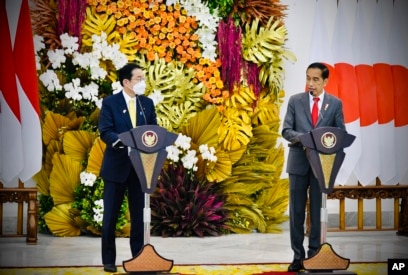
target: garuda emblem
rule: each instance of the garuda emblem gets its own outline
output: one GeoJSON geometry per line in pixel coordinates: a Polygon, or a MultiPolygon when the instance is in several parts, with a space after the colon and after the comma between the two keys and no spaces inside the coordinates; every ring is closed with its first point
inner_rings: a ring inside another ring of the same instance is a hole
{"type": "Polygon", "coordinates": [[[143,133],[142,138],[142,143],[147,147],[152,147],[156,145],[158,141],[158,137],[156,133],[153,131],[147,131],[143,133]]]}
{"type": "Polygon", "coordinates": [[[327,132],[323,134],[321,138],[321,142],[324,147],[330,149],[328,148],[333,148],[336,144],[337,140],[336,136],[331,132],[327,132]]]}

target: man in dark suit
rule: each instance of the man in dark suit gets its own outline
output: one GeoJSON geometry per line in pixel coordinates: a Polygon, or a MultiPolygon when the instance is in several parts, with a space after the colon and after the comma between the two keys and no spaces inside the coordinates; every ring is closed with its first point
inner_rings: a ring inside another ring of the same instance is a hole
{"type": "Polygon", "coordinates": [[[115,235],[116,225],[125,194],[127,189],[130,218],[131,222],[130,243],[131,252],[133,257],[139,253],[144,244],[144,228],[143,219],[144,197],[138,178],[128,155],[128,148],[124,146],[118,137],[118,134],[128,131],[137,126],[150,124],[151,125],[157,125],[156,116],[154,105],[151,99],[143,95],[146,87],[144,73],[138,65],[129,63],[118,71],[118,77],[123,90],[120,92],[103,99],[99,120],[99,128],[101,138],[106,144],[100,175],[104,181],[104,210],[102,228],[102,261],[104,265],[104,270],[110,272],[116,272],[116,252],[115,235]],[[132,107],[134,115],[132,116],[132,107]]]}
{"type": "Polygon", "coordinates": [[[307,197],[309,191],[310,219],[310,227],[308,251],[307,257],[312,257],[320,247],[321,243],[320,212],[321,208],[322,194],[317,181],[310,166],[304,149],[302,145],[299,141],[299,136],[312,130],[317,127],[328,126],[336,127],[345,130],[342,102],[336,97],[325,92],[324,88],[328,81],[329,71],[327,67],[321,63],[311,63],[306,70],[306,84],[308,91],[290,97],[282,129],[282,136],[290,142],[288,159],[286,171],[289,175],[290,194],[289,203],[290,229],[291,248],[294,252],[293,262],[289,266],[288,271],[295,272],[303,269],[302,260],[306,257],[303,245],[304,237],[304,227],[307,197]],[[312,112],[313,106],[316,102],[316,109],[315,116],[317,121],[313,125],[312,112]]]}

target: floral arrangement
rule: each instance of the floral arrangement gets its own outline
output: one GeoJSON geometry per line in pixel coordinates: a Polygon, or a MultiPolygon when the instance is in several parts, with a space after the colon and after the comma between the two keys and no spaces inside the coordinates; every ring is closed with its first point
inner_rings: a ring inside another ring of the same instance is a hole
{"type": "MultiPolygon", "coordinates": [[[[199,236],[253,232],[278,232],[280,223],[287,218],[284,214],[288,203],[288,181],[280,178],[283,165],[283,149],[279,142],[279,107],[283,94],[283,59],[294,60],[294,56],[284,48],[286,32],[282,19],[285,7],[276,0],[226,1],[166,0],[96,0],[76,1],[69,6],[68,1],[35,0],[32,12],[40,95],[43,111],[43,132],[44,154],[43,168],[35,177],[40,195],[40,229],[58,236],[75,236],[85,233],[100,234],[103,211],[103,181],[99,175],[105,145],[99,137],[97,126],[99,109],[103,98],[121,90],[115,71],[128,62],[138,62],[146,71],[147,95],[154,100],[159,125],[180,135],[177,142],[168,148],[168,159],[158,180],[157,190],[151,195],[152,219],[151,229],[153,234],[165,236],[199,236]]],[[[129,236],[127,204],[125,200],[116,229],[118,236],[129,236]]]]}

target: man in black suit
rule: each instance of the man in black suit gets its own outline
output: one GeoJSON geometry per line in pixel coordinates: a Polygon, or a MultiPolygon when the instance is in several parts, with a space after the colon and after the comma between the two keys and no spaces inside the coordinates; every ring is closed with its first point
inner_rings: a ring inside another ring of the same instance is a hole
{"type": "Polygon", "coordinates": [[[310,227],[308,251],[308,258],[314,255],[320,247],[321,241],[320,215],[322,195],[320,188],[307,159],[305,151],[302,145],[299,141],[299,136],[312,130],[317,127],[328,126],[336,127],[345,130],[342,102],[336,97],[325,92],[324,88],[328,82],[329,72],[328,68],[322,63],[311,63],[306,70],[306,84],[308,91],[291,96],[288,103],[287,112],[285,116],[282,131],[282,136],[290,142],[288,159],[286,171],[289,175],[290,194],[289,203],[290,229],[291,248],[294,252],[294,256],[293,261],[287,271],[296,272],[303,269],[302,260],[306,257],[303,245],[304,237],[304,227],[307,196],[309,191],[310,218],[310,227]],[[316,121],[314,126],[312,119],[312,109],[316,100],[316,121]]]}
{"type": "Polygon", "coordinates": [[[115,235],[116,225],[125,194],[127,190],[129,208],[131,224],[130,241],[131,252],[133,257],[139,253],[144,244],[144,228],[143,219],[144,197],[138,178],[128,155],[128,148],[124,146],[118,137],[118,134],[128,131],[137,126],[144,125],[157,125],[155,109],[153,102],[151,99],[143,95],[146,87],[143,70],[136,64],[129,63],[118,71],[118,77],[123,90],[120,92],[103,99],[99,120],[99,128],[101,138],[106,144],[100,175],[104,181],[104,210],[102,228],[102,261],[104,265],[104,270],[110,272],[116,272],[116,250],[115,235]],[[131,117],[132,109],[135,114],[131,117]]]}

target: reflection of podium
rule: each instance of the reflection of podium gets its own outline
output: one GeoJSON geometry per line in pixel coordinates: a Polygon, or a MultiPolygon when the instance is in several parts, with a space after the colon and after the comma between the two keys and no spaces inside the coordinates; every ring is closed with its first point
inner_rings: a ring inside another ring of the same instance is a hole
{"type": "Polygon", "coordinates": [[[167,157],[166,147],[173,144],[177,138],[176,134],[168,132],[164,128],[154,125],[139,126],[127,132],[119,134],[119,137],[125,146],[129,146],[129,156],[133,166],[138,176],[143,192],[145,192],[145,205],[143,214],[144,226],[144,245],[140,253],[131,259],[123,262],[124,271],[132,273],[155,274],[155,272],[166,272],[170,271],[173,265],[173,261],[161,257],[150,243],[150,223],[151,219],[150,202],[150,196],[155,190],[160,172],[167,157]]]}
{"type": "MultiPolygon", "coordinates": [[[[321,221],[321,246],[315,255],[302,261],[305,270],[315,271],[321,274],[333,274],[333,270],[346,270],[349,265],[349,259],[343,258],[334,252],[330,244],[326,243],[327,223],[327,211],[326,206],[327,194],[332,192],[337,175],[345,157],[343,149],[349,146],[353,143],[355,136],[349,134],[344,130],[334,127],[321,127],[299,137],[300,141],[305,148],[307,157],[314,174],[318,181],[322,194],[321,221]]],[[[343,273],[335,272],[335,274],[354,274],[356,273],[344,271],[343,273]]]]}

